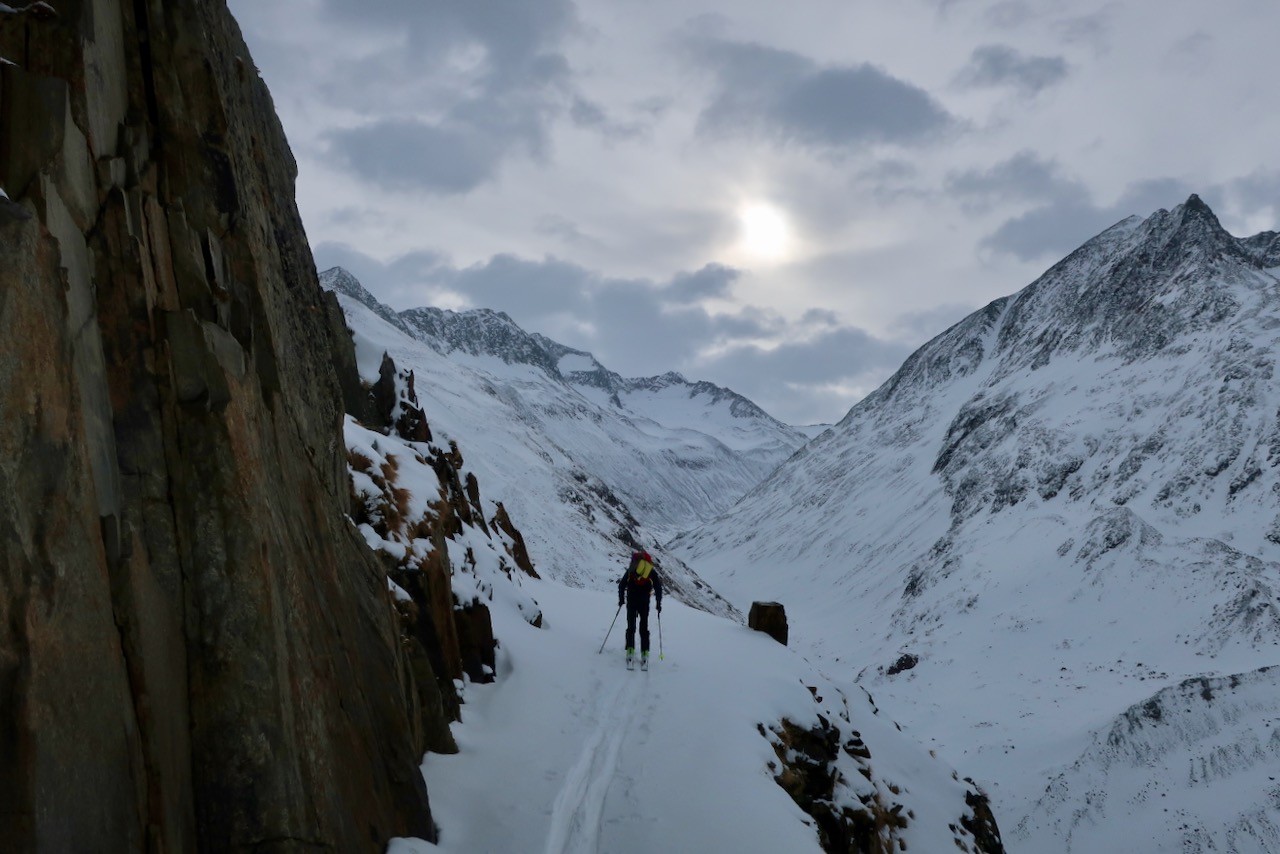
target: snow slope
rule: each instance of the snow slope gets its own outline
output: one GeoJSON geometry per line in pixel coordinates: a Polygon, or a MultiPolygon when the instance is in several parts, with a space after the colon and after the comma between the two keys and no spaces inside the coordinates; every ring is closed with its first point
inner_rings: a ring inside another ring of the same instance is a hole
{"type": "Polygon", "coordinates": [[[909,851],[959,851],[955,838],[972,845],[974,839],[959,826],[968,786],[875,710],[864,692],[856,688],[847,699],[789,649],[738,624],[672,603],[663,610],[665,660],[658,660],[656,629],[651,670],[628,672],[622,667],[620,626],[616,628],[604,654],[598,654],[615,604],[608,596],[545,582],[528,584],[544,611],[545,629],[535,629],[508,609],[494,609],[494,625],[501,642],[496,683],[466,686],[463,722],[452,727],[461,753],[426,756],[423,767],[440,833],[439,848],[406,840],[392,846],[392,852],[609,852],[819,852],[818,837],[811,821],[772,778],[778,757],[760,728],[786,718],[804,725],[818,725],[818,716],[852,721],[870,753],[867,779],[851,765],[842,770],[853,806],[859,794],[880,797],[912,817],[898,834],[909,851]]]}
{"type": "MultiPolygon", "coordinates": [[[[875,850],[1000,851],[975,788],[898,731],[860,688],[844,694],[789,649],[764,635],[666,598],[662,615],[654,614],[652,669],[630,673],[622,668],[623,625],[611,624],[616,594],[576,589],[524,573],[515,562],[515,537],[474,515],[448,516],[449,501],[462,498],[438,473],[448,467],[448,482],[473,481],[457,468],[457,450],[370,431],[348,417],[345,430],[356,523],[371,548],[386,555],[394,577],[415,591],[431,587],[415,574],[448,572],[454,607],[493,627],[498,644],[492,667],[456,683],[464,723],[451,726],[457,754],[428,754],[422,766],[440,831],[440,849],[420,840],[393,840],[391,851],[508,852],[819,851],[819,832],[793,795],[813,791],[875,850]]],[[[388,577],[391,597],[415,601],[388,577]]]]}
{"type": "Polygon", "coordinates": [[[346,270],[336,267],[321,274],[321,284],[341,295],[348,315],[365,309],[455,364],[482,377],[491,388],[509,383],[505,419],[516,423],[513,428],[545,433],[547,443],[570,449],[585,469],[602,480],[640,521],[667,537],[715,516],[767,475],[809,438],[803,433],[776,420],[741,395],[707,382],[689,382],[675,372],[652,378],[626,379],[606,369],[591,355],[521,329],[505,314],[485,309],[460,312],[425,307],[397,313],[378,303],[346,270]]]}
{"type": "MultiPolygon", "coordinates": [[[[793,614],[793,639],[833,669],[872,688],[888,711],[986,784],[1015,851],[1275,851],[1280,800],[1256,794],[1258,760],[1277,724],[1269,699],[1225,709],[1208,700],[1192,705],[1197,727],[1173,731],[1170,716],[1143,725],[1160,736],[1163,762],[1116,762],[1107,752],[1142,707],[1163,703],[1186,679],[1227,679],[1280,661],[1280,426],[1275,361],[1280,339],[1280,236],[1265,233],[1242,241],[1227,234],[1195,196],[1174,210],[1124,221],[1093,239],[1024,290],[974,314],[919,349],[892,378],[726,513],[672,546],[734,604],[775,597],[793,614]],[[1213,776],[1187,772],[1188,757],[1209,758],[1213,776]],[[1151,807],[1155,787],[1180,808],[1151,807]],[[913,667],[891,667],[906,653],[919,659],[913,667]]],[[[1268,678],[1248,690],[1275,698],[1268,678]]]]}
{"type": "Polygon", "coordinates": [[[384,351],[401,368],[415,372],[417,393],[438,442],[458,441],[490,500],[502,502],[526,536],[541,573],[572,584],[606,590],[620,573],[635,543],[658,555],[678,598],[719,613],[733,613],[726,603],[660,545],[677,523],[728,505],[804,438],[730,392],[669,377],[614,382],[613,395],[630,403],[618,406],[592,400],[604,391],[584,381],[571,383],[553,369],[557,363],[590,358],[523,332],[503,315],[478,310],[460,315],[421,309],[399,315],[380,305],[342,270],[327,271],[322,280],[336,292],[354,336],[360,373],[369,382],[376,380],[384,351]],[[438,318],[440,327],[426,327],[424,318],[438,318]],[[667,424],[637,413],[644,409],[667,424]],[[701,430],[715,430],[724,442],[701,430]]]}

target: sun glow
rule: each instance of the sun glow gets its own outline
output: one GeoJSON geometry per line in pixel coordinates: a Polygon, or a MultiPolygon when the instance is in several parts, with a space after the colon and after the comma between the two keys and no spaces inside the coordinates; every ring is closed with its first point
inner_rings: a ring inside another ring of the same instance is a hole
{"type": "Polygon", "coordinates": [[[781,261],[790,253],[792,242],[790,227],[784,213],[772,205],[761,202],[752,202],[742,206],[738,213],[740,232],[738,247],[741,252],[751,258],[764,261],[781,261]]]}

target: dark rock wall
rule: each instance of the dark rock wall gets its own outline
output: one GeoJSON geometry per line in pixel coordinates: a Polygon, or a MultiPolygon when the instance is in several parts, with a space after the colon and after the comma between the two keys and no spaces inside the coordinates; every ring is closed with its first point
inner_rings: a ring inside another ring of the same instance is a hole
{"type": "Polygon", "coordinates": [[[411,743],[412,669],[400,650],[381,568],[344,516],[348,494],[341,426],[343,390],[334,366],[350,356],[322,297],[293,196],[294,164],[264,85],[224,4],[202,0],[57,0],[53,16],[38,8],[0,14],[0,54],[17,65],[0,65],[0,184],[14,201],[0,201],[0,834],[6,850],[289,850],[318,845],[344,851],[377,850],[393,835],[433,836],[426,794],[411,743]]]}

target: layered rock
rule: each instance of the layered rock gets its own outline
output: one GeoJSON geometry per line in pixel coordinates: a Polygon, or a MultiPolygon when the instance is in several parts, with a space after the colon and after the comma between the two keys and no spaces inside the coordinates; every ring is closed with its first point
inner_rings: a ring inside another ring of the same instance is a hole
{"type": "Polygon", "coordinates": [[[435,837],[412,737],[422,700],[399,641],[381,567],[348,519],[342,383],[333,365],[354,364],[332,302],[323,298],[293,198],[295,168],[268,94],[223,3],[64,0],[0,17],[0,83],[0,184],[13,202],[0,201],[0,624],[0,836],[11,850],[374,850],[392,836],[435,837]]]}
{"type": "MultiPolygon", "coordinates": [[[[768,763],[775,781],[814,822],[822,850],[831,854],[885,854],[910,850],[923,841],[931,852],[945,838],[956,850],[973,854],[1003,854],[1005,848],[987,797],[972,780],[951,772],[950,796],[952,805],[964,804],[962,812],[948,816],[945,835],[935,828],[929,833],[918,818],[915,806],[925,807],[912,788],[923,784],[935,770],[917,762],[904,764],[880,733],[874,738],[855,727],[850,710],[851,699],[836,693],[826,703],[819,691],[832,691],[832,687],[808,686],[816,705],[822,710],[811,723],[786,718],[758,730],[770,743],[778,761],[768,763]],[[913,769],[909,778],[896,776],[908,765],[913,769]]],[[[851,702],[865,701],[863,727],[874,726],[880,713],[868,693],[851,702]]]]}
{"type": "Polygon", "coordinates": [[[497,584],[514,587],[509,591],[530,623],[540,627],[541,613],[533,599],[519,590],[523,577],[538,578],[519,531],[501,505],[497,503],[492,522],[486,521],[477,477],[463,468],[464,459],[455,440],[445,449],[431,443],[431,431],[417,397],[413,372],[399,370],[385,353],[379,379],[368,392],[396,403],[378,406],[379,420],[365,426],[350,418],[345,431],[351,480],[351,516],[372,548],[381,554],[398,597],[397,607],[402,617],[402,641],[421,670],[436,680],[449,720],[459,720],[459,699],[454,686],[465,676],[476,683],[493,682],[497,642],[487,604],[497,584]]]}

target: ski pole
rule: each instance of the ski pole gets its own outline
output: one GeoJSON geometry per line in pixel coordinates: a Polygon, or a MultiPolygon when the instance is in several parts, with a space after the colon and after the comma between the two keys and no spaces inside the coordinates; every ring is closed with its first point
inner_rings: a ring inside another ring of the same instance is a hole
{"type": "Polygon", "coordinates": [[[660,608],[657,612],[659,633],[660,647],[660,660],[664,660],[664,656],[662,640],[661,617],[661,613],[660,608]]]}
{"type": "Polygon", "coordinates": [[[620,603],[616,612],[612,623],[611,624],[604,640],[597,654],[601,654],[616,622],[622,606],[620,603]]]}

